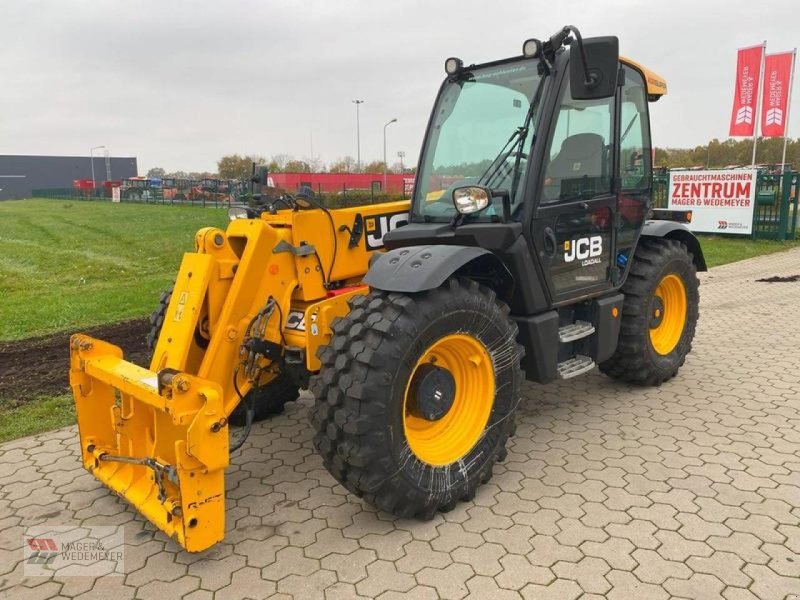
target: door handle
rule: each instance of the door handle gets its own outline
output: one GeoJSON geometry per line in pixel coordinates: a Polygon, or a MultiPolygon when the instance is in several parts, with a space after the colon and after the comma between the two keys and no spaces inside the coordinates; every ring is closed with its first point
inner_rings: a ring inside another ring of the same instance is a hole
{"type": "Polygon", "coordinates": [[[544,254],[549,257],[554,256],[556,252],[557,242],[555,233],[552,228],[546,227],[543,232],[544,236],[544,245],[543,243],[544,254]]]}

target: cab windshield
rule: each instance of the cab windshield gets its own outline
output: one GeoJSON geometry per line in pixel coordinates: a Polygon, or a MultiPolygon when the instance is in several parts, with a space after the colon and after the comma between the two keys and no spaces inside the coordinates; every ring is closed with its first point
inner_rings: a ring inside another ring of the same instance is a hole
{"type": "MultiPolygon", "coordinates": [[[[476,184],[509,192],[512,203],[512,215],[521,202],[527,163],[532,143],[542,77],[539,73],[539,60],[527,59],[496,65],[467,69],[457,79],[446,82],[438,99],[428,136],[423,147],[423,158],[413,197],[413,215],[417,221],[444,221],[453,219],[456,214],[452,199],[452,189],[462,186],[476,184]]],[[[501,201],[497,200],[488,208],[469,220],[491,220],[501,214],[501,201]]]]}

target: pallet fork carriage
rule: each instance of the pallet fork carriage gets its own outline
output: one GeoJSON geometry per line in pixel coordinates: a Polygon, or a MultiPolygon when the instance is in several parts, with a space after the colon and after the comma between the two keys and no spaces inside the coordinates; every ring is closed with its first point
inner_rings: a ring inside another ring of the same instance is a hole
{"type": "Polygon", "coordinates": [[[653,386],[674,377],[689,351],[698,315],[697,271],[706,269],[698,241],[681,222],[687,214],[650,212],[652,185],[648,104],[667,93],[664,79],[618,54],[616,37],[582,38],[575,27],[565,27],[545,41],[527,40],[521,56],[474,66],[450,58],[425,137],[412,200],[329,210],[307,190],[231,209],[228,229],[204,228],[196,234],[194,251],[185,254],[174,284],[151,319],[153,355],[148,369],[125,361],[120,348],[78,333],[71,338],[70,380],[75,400],[83,465],[188,551],[203,551],[225,535],[224,471],[254,422],[278,411],[307,387],[313,394],[314,444],[329,472],[350,491],[383,510],[402,516],[427,518],[472,497],[506,453],[524,378],[542,383],[583,374],[597,365],[610,377],[653,386]]]}

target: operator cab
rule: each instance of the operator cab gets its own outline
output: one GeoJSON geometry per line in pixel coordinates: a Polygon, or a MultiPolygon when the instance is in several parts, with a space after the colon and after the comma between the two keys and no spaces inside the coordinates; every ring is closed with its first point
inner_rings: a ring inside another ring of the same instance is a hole
{"type": "Polygon", "coordinates": [[[425,135],[411,208],[410,224],[384,236],[387,249],[428,244],[463,245],[488,249],[498,260],[493,287],[502,292],[505,286],[513,314],[533,314],[560,303],[618,288],[625,278],[630,257],[650,208],[652,157],[648,105],[667,92],[663,78],[618,55],[617,37],[582,38],[575,28],[565,27],[545,42],[527,40],[521,57],[468,66],[453,58],[446,61],[447,76],[440,89],[425,135]]]}

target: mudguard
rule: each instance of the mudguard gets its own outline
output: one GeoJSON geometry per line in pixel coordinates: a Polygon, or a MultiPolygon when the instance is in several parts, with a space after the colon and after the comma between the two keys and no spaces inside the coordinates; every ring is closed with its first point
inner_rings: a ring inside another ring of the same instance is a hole
{"type": "Polygon", "coordinates": [[[644,225],[640,236],[654,237],[678,240],[684,244],[692,255],[697,271],[707,271],[707,265],[698,239],[688,228],[685,224],[679,222],[663,220],[647,220],[644,225]]]}
{"type": "Polygon", "coordinates": [[[403,292],[420,292],[438,287],[450,276],[459,269],[476,258],[492,253],[486,249],[468,246],[448,245],[424,245],[398,248],[375,257],[363,281],[371,287],[386,291],[403,292]]]}

